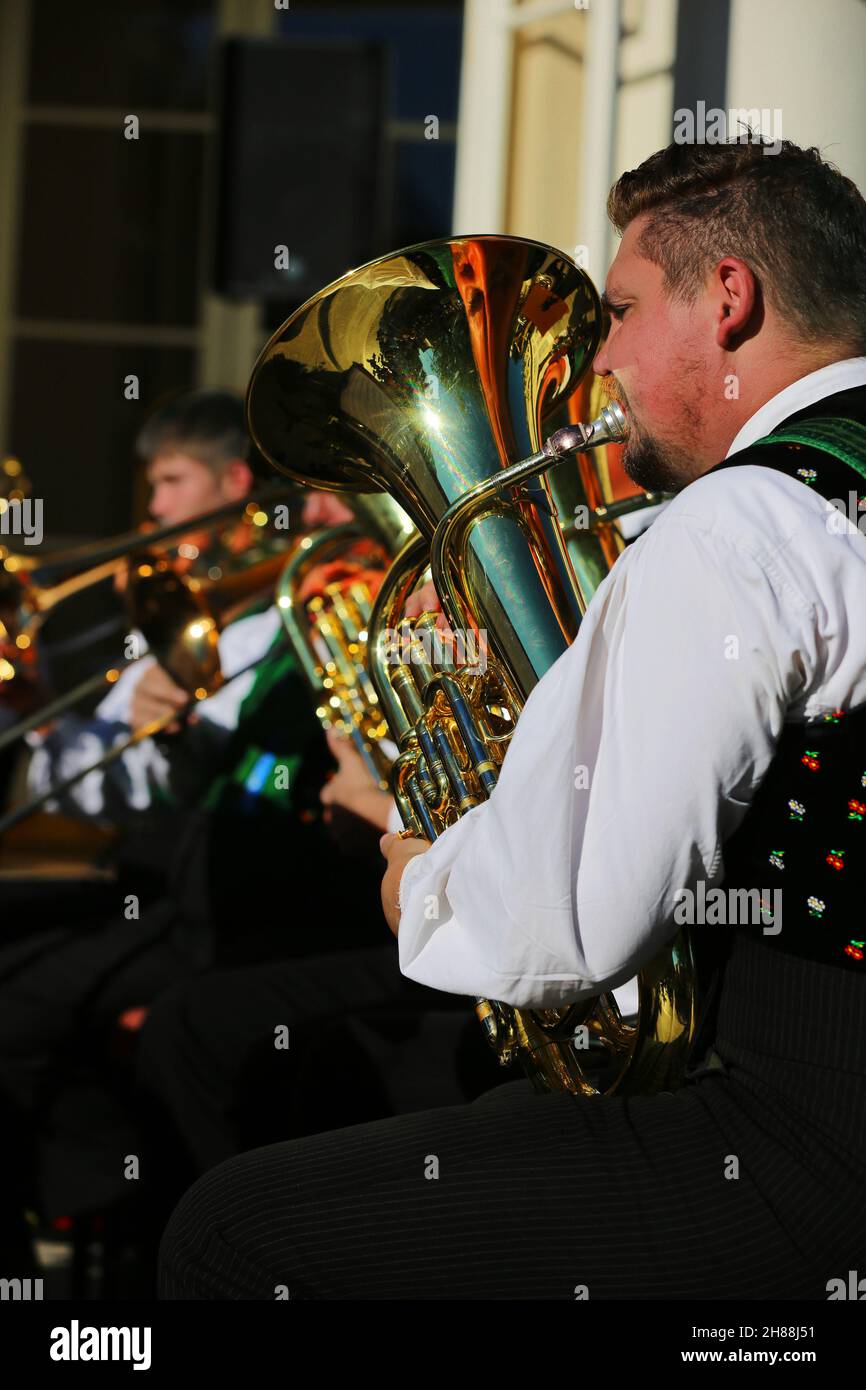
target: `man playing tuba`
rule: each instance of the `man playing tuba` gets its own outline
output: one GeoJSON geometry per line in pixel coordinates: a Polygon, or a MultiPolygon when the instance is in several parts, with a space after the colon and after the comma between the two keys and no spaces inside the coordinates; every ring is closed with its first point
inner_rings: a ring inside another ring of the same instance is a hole
{"type": "Polygon", "coordinates": [[[255,1150],[207,1172],[180,1203],[164,1236],[161,1291],[168,1298],[272,1299],[278,1285],[305,1299],[825,1298],[831,1283],[862,1262],[866,1052],[866,982],[861,920],[866,832],[866,541],[853,522],[841,528],[831,500],[862,492],[866,466],[866,204],[855,187],[817,153],[786,142],[773,154],[759,142],[670,146],[619,178],[608,204],[622,241],[604,290],[612,328],[594,363],[629,413],[626,465],[636,483],[677,494],[649,531],[624,552],[595,594],[574,643],[536,686],[523,711],[495,791],[434,843],[386,837],[383,902],[405,975],[436,988],[538,1010],[593,996],[627,981],[673,936],[678,895],[705,887],[782,890],[783,922],[697,923],[693,936],[702,989],[699,1027],[683,1088],[651,1096],[538,1094],[523,1080],[462,1105],[255,1150]]]}

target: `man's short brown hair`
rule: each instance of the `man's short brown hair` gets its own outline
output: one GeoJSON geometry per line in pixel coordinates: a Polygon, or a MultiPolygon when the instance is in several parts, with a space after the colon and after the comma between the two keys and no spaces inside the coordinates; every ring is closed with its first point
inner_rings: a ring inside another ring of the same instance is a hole
{"type": "Polygon", "coordinates": [[[136,448],[140,457],[149,463],[160,453],[169,452],[185,453],[201,462],[216,475],[235,459],[250,460],[250,442],[245,423],[243,398],[235,392],[216,389],[200,389],[182,393],[165,402],[151,414],[136,439],[136,448]]]}
{"type": "Polygon", "coordinates": [[[640,253],[660,266],[671,294],[693,300],[711,270],[725,255],[733,255],[749,264],[767,301],[803,340],[836,342],[855,355],[866,350],[866,203],[854,183],[821,157],[817,148],[804,149],[788,141],[778,141],[779,153],[764,153],[768,142],[750,134],[748,139],[729,143],[671,144],[619,178],[608,196],[608,216],[620,232],[641,213],[649,216],[638,242],[640,253]]]}

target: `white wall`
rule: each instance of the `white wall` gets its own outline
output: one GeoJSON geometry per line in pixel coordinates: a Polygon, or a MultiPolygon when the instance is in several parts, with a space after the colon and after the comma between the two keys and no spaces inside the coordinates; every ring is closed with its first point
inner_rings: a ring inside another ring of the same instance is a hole
{"type": "MultiPolygon", "coordinates": [[[[611,184],[622,172],[634,168],[650,155],[667,144],[671,138],[673,111],[673,69],[676,53],[677,0],[625,0],[623,7],[623,37],[620,47],[619,79],[620,85],[617,100],[617,123],[611,184]]],[[[617,234],[609,228],[605,259],[609,262],[616,250],[617,234]]]]}
{"type": "Polygon", "coordinates": [[[866,5],[862,0],[756,0],[732,0],[729,43],[727,107],[779,108],[782,136],[802,145],[815,145],[866,193],[866,5]]]}
{"type": "MultiPolygon", "coordinates": [[[[466,0],[455,220],[456,231],[508,231],[541,238],[570,250],[585,243],[589,248],[591,275],[601,281],[617,239],[600,217],[609,183],[671,140],[678,0],[592,0],[589,13],[563,0],[528,0],[512,9],[512,0],[466,0]],[[607,108],[582,104],[589,35],[586,21],[616,9],[619,1],[622,26],[612,165],[605,177],[598,146],[607,142],[607,108]],[[508,26],[524,11],[525,25],[508,26]]],[[[815,144],[866,192],[866,2],[862,0],[731,0],[726,107],[780,109],[782,135],[801,144],[815,144]]],[[[715,0],[679,0],[687,6],[712,6],[715,0]]]]}

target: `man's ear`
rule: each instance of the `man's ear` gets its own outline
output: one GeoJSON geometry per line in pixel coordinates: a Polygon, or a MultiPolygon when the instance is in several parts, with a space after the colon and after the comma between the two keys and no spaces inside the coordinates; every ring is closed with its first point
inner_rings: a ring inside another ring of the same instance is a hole
{"type": "Polygon", "coordinates": [[[710,287],[716,318],[716,343],[726,351],[732,351],[744,338],[752,336],[759,326],[757,320],[760,316],[760,297],[757,282],[751,268],[739,258],[729,256],[720,261],[712,273],[710,287]]]}
{"type": "Polygon", "coordinates": [[[230,461],[225,467],[222,474],[222,491],[228,501],[241,500],[249,494],[252,488],[254,480],[254,475],[249,465],[245,460],[238,458],[230,461]]]}

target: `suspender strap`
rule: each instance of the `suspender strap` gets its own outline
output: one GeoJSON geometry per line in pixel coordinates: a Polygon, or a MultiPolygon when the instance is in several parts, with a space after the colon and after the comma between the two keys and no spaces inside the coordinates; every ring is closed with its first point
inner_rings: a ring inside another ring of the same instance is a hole
{"type": "Polygon", "coordinates": [[[829,454],[855,470],[866,481],[866,425],[854,420],[841,417],[824,417],[805,421],[771,434],[757,441],[754,447],[776,444],[797,444],[813,448],[829,454]]]}

